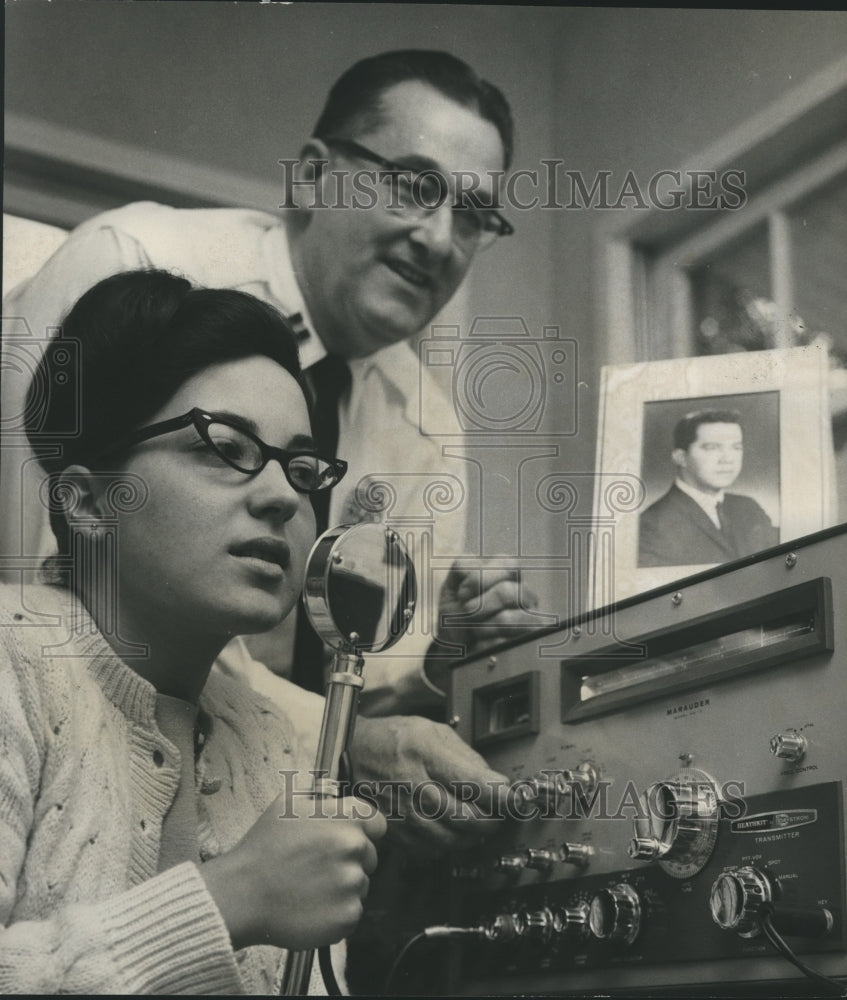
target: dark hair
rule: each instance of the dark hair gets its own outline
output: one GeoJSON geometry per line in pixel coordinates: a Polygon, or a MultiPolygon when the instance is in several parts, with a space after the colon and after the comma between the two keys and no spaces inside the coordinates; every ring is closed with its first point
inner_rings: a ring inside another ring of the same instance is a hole
{"type": "MultiPolygon", "coordinates": [[[[84,293],[62,321],[62,335],[50,341],[27,392],[25,423],[27,436],[43,467],[54,481],[70,463],[91,464],[163,406],[186,380],[214,364],[260,354],[275,361],[302,383],[295,336],[279,312],[252,296],[235,290],[195,288],[185,279],[160,270],[140,270],[116,274],[103,280],[84,293]],[[70,378],[77,391],[51,391],[51,374],[60,369],[56,358],[65,359],[72,342],[79,341],[78,370],[70,378]]],[[[51,503],[50,523],[62,551],[68,544],[68,528],[63,512],[51,503]]]]}
{"type": "Polygon", "coordinates": [[[674,449],[687,450],[696,439],[699,425],[710,423],[728,423],[741,425],[741,417],[739,412],[731,410],[704,409],[686,414],[675,426],[673,434],[673,441],[674,449]]]}
{"type": "Polygon", "coordinates": [[[474,111],[497,127],[504,149],[504,162],[507,169],[511,164],[514,146],[514,125],[509,105],[499,88],[478,76],[472,68],[463,61],[443,51],[414,49],[387,52],[358,61],[338,79],[331,89],[313,132],[317,138],[343,137],[352,130],[361,134],[377,126],[382,120],[380,99],[387,89],[401,82],[416,80],[428,84],[453,101],[474,111]]]}

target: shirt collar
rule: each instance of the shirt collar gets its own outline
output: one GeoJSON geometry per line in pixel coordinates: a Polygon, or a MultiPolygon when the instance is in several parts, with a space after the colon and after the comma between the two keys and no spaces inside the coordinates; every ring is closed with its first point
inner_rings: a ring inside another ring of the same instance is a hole
{"type": "Polygon", "coordinates": [[[316,331],[297,280],[291,257],[288,235],[283,223],[267,228],[263,242],[263,252],[270,291],[278,303],[282,304],[287,316],[298,312],[302,318],[302,323],[310,335],[298,345],[302,368],[306,369],[321,360],[327,352],[316,331]]]}
{"type": "Polygon", "coordinates": [[[715,494],[705,492],[696,488],[685,482],[681,478],[677,478],[674,485],[693,500],[715,521],[717,517],[716,509],[718,503],[722,503],[725,495],[724,489],[715,494]]]}

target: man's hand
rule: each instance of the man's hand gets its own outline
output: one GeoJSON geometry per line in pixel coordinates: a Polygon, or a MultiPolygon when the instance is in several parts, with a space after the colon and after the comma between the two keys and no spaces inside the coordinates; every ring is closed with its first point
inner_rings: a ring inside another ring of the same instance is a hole
{"type": "Polygon", "coordinates": [[[449,660],[445,644],[455,647],[454,658],[468,655],[478,647],[523,634],[535,626],[526,614],[539,605],[535,593],[522,585],[519,566],[515,560],[499,560],[488,568],[456,560],[440,590],[438,620],[438,645],[432,645],[424,667],[427,677],[438,688],[444,691],[449,660]]]}
{"type": "MultiPolygon", "coordinates": [[[[372,786],[374,796],[389,820],[389,838],[421,854],[434,854],[467,847],[486,832],[492,831],[497,818],[503,815],[508,778],[490,769],[482,757],[470,748],[447,726],[416,716],[365,718],[360,716],[357,720],[352,749],[355,780],[372,786]]],[[[371,789],[363,786],[359,794],[371,799],[371,789]]]]}

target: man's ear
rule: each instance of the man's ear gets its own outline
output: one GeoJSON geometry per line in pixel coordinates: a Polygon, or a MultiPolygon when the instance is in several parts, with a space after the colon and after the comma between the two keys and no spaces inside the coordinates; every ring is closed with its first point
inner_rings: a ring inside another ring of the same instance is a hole
{"type": "Polygon", "coordinates": [[[308,140],[302,148],[298,159],[294,165],[291,176],[291,190],[287,194],[287,203],[297,209],[303,210],[320,206],[325,207],[333,203],[333,195],[324,191],[329,175],[328,166],[330,155],[329,147],[321,140],[313,137],[308,140]]]}
{"type": "Polygon", "coordinates": [[[103,476],[94,474],[88,467],[78,464],[67,466],[58,477],[58,481],[53,493],[62,505],[68,525],[73,526],[76,521],[84,520],[88,522],[99,521],[107,511],[107,504],[104,498],[106,486],[103,476]]]}
{"type": "Polygon", "coordinates": [[[685,449],[679,448],[675,448],[671,454],[672,461],[678,468],[682,469],[686,467],[687,461],[687,453],[685,449]]]}

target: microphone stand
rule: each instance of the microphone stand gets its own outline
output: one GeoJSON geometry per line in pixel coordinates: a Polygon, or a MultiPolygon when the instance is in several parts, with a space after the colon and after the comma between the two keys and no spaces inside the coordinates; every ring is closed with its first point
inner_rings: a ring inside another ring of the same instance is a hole
{"type": "MultiPolygon", "coordinates": [[[[359,636],[352,631],[348,641],[335,652],[332,669],[327,682],[326,699],[313,777],[313,795],[317,798],[337,798],[339,794],[339,783],[344,757],[353,734],[360,690],[364,685],[362,674],[364,660],[354,647],[359,636]]],[[[287,954],[281,983],[280,996],[301,996],[307,994],[314,958],[314,949],[299,951],[291,951],[287,954]]]]}

